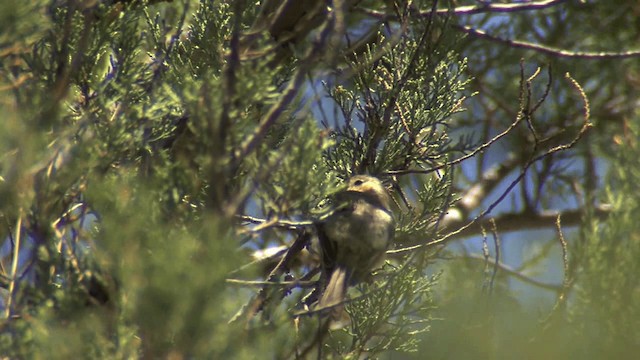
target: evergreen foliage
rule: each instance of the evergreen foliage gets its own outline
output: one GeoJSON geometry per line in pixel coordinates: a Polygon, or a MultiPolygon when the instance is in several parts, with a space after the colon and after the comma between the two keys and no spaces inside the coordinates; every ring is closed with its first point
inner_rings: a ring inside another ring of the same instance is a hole
{"type": "Polygon", "coordinates": [[[0,6],[0,236],[0,358],[169,358],[173,359],[246,358],[632,358],[640,348],[640,230],[638,226],[640,167],[636,53],[627,48],[638,35],[637,6],[619,0],[603,3],[552,1],[525,2],[423,1],[273,1],[5,0],[0,6]],[[322,282],[314,223],[333,213],[332,197],[354,174],[370,174],[384,180],[394,200],[395,238],[384,265],[348,293],[349,325],[340,330],[324,330],[322,316],[312,310],[322,282]],[[591,31],[596,17],[607,24],[609,31],[591,31]],[[515,242],[523,255],[514,260],[515,242]]]}

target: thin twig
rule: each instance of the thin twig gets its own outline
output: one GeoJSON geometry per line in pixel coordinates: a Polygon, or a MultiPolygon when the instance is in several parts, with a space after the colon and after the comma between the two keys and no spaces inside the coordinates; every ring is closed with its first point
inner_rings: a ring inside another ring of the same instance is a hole
{"type": "MultiPolygon", "coordinates": [[[[563,290],[565,290],[569,287],[570,283],[569,265],[568,252],[568,246],[563,234],[562,230],[561,221],[561,215],[558,215],[556,224],[558,233],[559,241],[561,245],[562,252],[563,266],[564,273],[563,286],[563,290]]],[[[564,298],[564,294],[560,297],[564,298]]]]}
{"type": "MultiPolygon", "coordinates": [[[[509,213],[498,215],[493,218],[497,225],[503,233],[531,229],[541,229],[553,227],[555,223],[555,218],[561,213],[566,227],[579,225],[582,221],[583,209],[568,209],[561,212],[553,211],[549,211],[537,213],[531,212],[509,213]]],[[[455,236],[455,238],[462,238],[471,236],[476,234],[480,234],[482,226],[489,226],[489,220],[483,220],[474,225],[469,227],[455,236]]],[[[611,211],[610,205],[601,205],[595,207],[593,217],[600,219],[606,219],[609,215],[611,211]]],[[[460,225],[458,221],[446,225],[447,228],[453,228],[460,225]]]]}
{"type": "MultiPolygon", "coordinates": [[[[330,326],[331,318],[322,319],[322,317],[319,321],[319,325],[316,334],[310,343],[303,349],[301,353],[298,353],[297,348],[295,350],[295,359],[307,359],[307,356],[311,350],[312,351],[314,347],[318,346],[318,353],[317,358],[321,360],[322,352],[322,348],[321,343],[326,334],[328,333],[330,326]]],[[[288,355],[287,358],[290,358],[294,356],[292,353],[289,357],[288,355]]]]}
{"type": "Polygon", "coordinates": [[[329,22],[326,22],[324,28],[321,32],[318,39],[313,47],[308,52],[303,60],[302,59],[297,71],[293,76],[279,101],[272,106],[255,130],[246,140],[234,154],[234,158],[238,161],[245,158],[248,154],[252,152],[263,138],[267,135],[268,131],[276,122],[284,112],[289,105],[296,97],[301,89],[307,72],[325,47],[327,39],[332,30],[329,22]]]}
{"type": "Polygon", "coordinates": [[[579,93],[583,101],[584,105],[584,113],[583,115],[585,119],[585,122],[588,123],[590,118],[590,107],[588,99],[584,90],[580,84],[573,78],[569,72],[565,73],[565,78],[569,80],[569,81],[579,93]]]}
{"type": "Polygon", "coordinates": [[[440,170],[444,168],[456,165],[474,156],[487,148],[505,136],[509,133],[519,124],[523,117],[518,117],[509,127],[502,132],[493,137],[492,139],[487,142],[482,144],[476,148],[468,154],[456,159],[428,169],[413,169],[391,170],[384,173],[388,175],[421,174],[429,173],[440,170]]]}
{"type": "MultiPolygon", "coordinates": [[[[299,230],[300,228],[312,226],[315,222],[311,220],[295,221],[279,219],[272,219],[268,220],[255,217],[247,215],[237,215],[236,217],[240,219],[245,222],[257,224],[270,224],[269,228],[270,227],[274,227],[283,228],[289,230],[299,230]]],[[[265,226],[257,230],[253,229],[250,231],[260,231],[265,230],[265,226]]]]}
{"type": "Polygon", "coordinates": [[[522,41],[505,39],[496,36],[490,35],[484,31],[467,26],[453,24],[452,26],[472,36],[479,38],[506,45],[513,48],[520,48],[528,50],[531,50],[549,55],[554,57],[580,59],[595,60],[620,59],[640,57],[640,51],[638,50],[615,52],[584,52],[570,51],[522,41]]]}
{"type": "Polygon", "coordinates": [[[550,64],[547,68],[548,80],[544,92],[538,101],[532,106],[530,110],[532,113],[537,111],[538,109],[546,99],[548,96],[550,92],[552,84],[553,78],[552,68],[550,64]]]}
{"type": "Polygon", "coordinates": [[[564,273],[563,278],[563,282],[561,290],[558,295],[556,302],[550,312],[545,321],[546,323],[544,329],[548,329],[551,324],[550,321],[557,312],[566,302],[567,294],[571,286],[571,282],[570,269],[568,255],[568,247],[562,231],[561,220],[560,214],[557,218],[556,227],[557,227],[558,237],[562,249],[563,269],[564,273]]]}
{"type": "Polygon", "coordinates": [[[236,1],[233,8],[234,14],[234,18],[231,37],[229,46],[231,50],[229,54],[226,66],[223,73],[224,91],[222,102],[222,107],[220,117],[220,121],[217,127],[210,130],[215,130],[215,141],[217,147],[216,151],[222,153],[226,143],[231,122],[232,107],[236,96],[237,73],[240,65],[240,56],[239,52],[240,42],[242,1],[236,1]]]}
{"type": "Polygon", "coordinates": [[[313,287],[317,285],[317,281],[260,281],[245,280],[229,278],[224,280],[231,284],[245,286],[255,287],[259,286],[278,287],[292,287],[308,288],[313,287]]]}
{"type": "MultiPolygon", "coordinates": [[[[533,286],[538,287],[542,289],[553,291],[558,293],[562,291],[562,284],[552,284],[548,283],[532,278],[513,268],[499,261],[494,260],[496,265],[498,269],[515,278],[523,282],[533,286]]],[[[486,260],[484,255],[474,255],[472,254],[463,256],[450,258],[455,259],[480,261],[484,263],[486,260]]]]}
{"type": "MultiPolygon", "coordinates": [[[[435,13],[438,15],[445,15],[449,14],[458,15],[471,15],[485,13],[509,13],[527,11],[533,11],[540,10],[558,5],[567,1],[568,0],[549,0],[544,1],[521,3],[511,3],[507,4],[491,3],[484,3],[480,5],[476,5],[462,6],[450,9],[438,9],[435,13]]],[[[357,8],[358,11],[374,18],[387,20],[396,18],[398,17],[388,13],[371,9],[357,8]]],[[[431,11],[427,10],[428,11],[419,11],[418,15],[422,17],[428,17],[433,15],[431,11]]]]}
{"type": "Polygon", "coordinates": [[[491,230],[493,237],[494,241],[495,253],[496,254],[491,278],[489,288],[489,292],[490,294],[493,290],[495,278],[499,267],[498,265],[500,261],[501,255],[501,247],[500,238],[498,234],[497,227],[495,221],[491,218],[491,224],[492,226],[491,230]]]}
{"type": "MultiPolygon", "coordinates": [[[[285,270],[291,261],[308,243],[310,234],[306,231],[302,231],[287,251],[280,261],[273,269],[267,277],[267,282],[275,282],[276,277],[285,270]]],[[[247,322],[260,310],[268,299],[267,286],[263,285],[263,286],[256,296],[233,317],[229,322],[230,323],[244,317],[247,322]]]]}
{"type": "Polygon", "coordinates": [[[585,109],[583,126],[571,142],[554,147],[539,155],[529,160],[524,166],[518,177],[514,180],[500,196],[475,218],[457,230],[444,236],[440,239],[435,240],[425,244],[417,245],[417,247],[427,246],[431,246],[443,243],[449,238],[463,231],[485,216],[493,210],[497,205],[501,203],[504,199],[511,191],[524,177],[531,166],[535,163],[557,152],[567,150],[575,146],[580,139],[584,136],[589,129],[593,126],[589,120],[590,113],[588,100],[584,91],[577,81],[572,78],[568,72],[566,76],[579,91],[583,100],[585,109]]]}
{"type": "MultiPolygon", "coordinates": [[[[487,273],[488,275],[489,269],[489,265],[490,253],[488,244],[487,239],[487,235],[484,227],[481,227],[482,247],[482,254],[484,261],[484,271],[485,277],[487,273]]],[[[486,289],[487,285],[486,278],[483,283],[483,293],[486,289]]]]}
{"type": "Polygon", "coordinates": [[[5,319],[9,319],[11,313],[11,309],[14,304],[15,290],[16,283],[17,277],[17,268],[19,260],[19,252],[21,239],[22,229],[22,220],[23,218],[21,209],[20,215],[17,221],[15,233],[15,242],[13,246],[13,255],[11,269],[11,276],[8,289],[9,293],[5,309],[5,319]]]}
{"type": "Polygon", "coordinates": [[[441,244],[447,241],[451,238],[463,232],[469,228],[492,211],[496,206],[502,202],[511,191],[524,177],[531,166],[538,161],[554,153],[572,148],[593,125],[586,119],[584,124],[580,131],[571,142],[554,147],[539,155],[531,159],[525,164],[518,177],[512,181],[509,185],[496,200],[489,205],[489,206],[473,219],[455,231],[449,233],[438,239],[426,243],[400,249],[389,251],[386,253],[398,253],[415,250],[420,248],[433,246],[441,244]]]}
{"type": "Polygon", "coordinates": [[[70,260],[70,265],[75,271],[78,277],[77,281],[82,281],[85,276],[85,272],[80,269],[80,262],[75,253],[74,250],[78,240],[77,237],[69,242],[66,238],[68,226],[73,226],[72,223],[82,219],[86,216],[87,208],[86,204],[82,203],[77,203],[69,208],[66,212],[55,221],[52,224],[53,229],[56,236],[59,240],[56,246],[59,253],[62,253],[62,248],[65,244],[65,252],[70,260]],[[80,211],[78,215],[74,215],[73,212],[80,207],[80,211]]]}
{"type": "MultiPolygon", "coordinates": [[[[544,1],[521,3],[511,3],[507,4],[491,3],[486,2],[480,5],[463,6],[452,9],[451,12],[456,15],[469,15],[483,13],[509,13],[525,11],[533,11],[540,10],[558,5],[567,1],[568,0],[549,0],[544,1]]],[[[444,13],[448,13],[449,9],[438,10],[438,14],[444,13]]],[[[420,15],[427,16],[428,12],[421,12],[420,15]]]]}

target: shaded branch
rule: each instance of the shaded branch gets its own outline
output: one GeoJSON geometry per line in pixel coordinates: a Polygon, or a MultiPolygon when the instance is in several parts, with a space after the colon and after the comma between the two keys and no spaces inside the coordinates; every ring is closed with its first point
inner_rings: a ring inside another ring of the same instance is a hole
{"type": "Polygon", "coordinates": [[[278,102],[272,105],[265,116],[255,130],[234,153],[234,159],[239,162],[243,159],[255,149],[280,117],[294,100],[300,92],[306,75],[313,65],[326,49],[327,42],[333,31],[331,22],[325,21],[325,25],[315,41],[315,43],[308,51],[300,62],[297,70],[290,81],[286,89],[278,102]]]}
{"type": "MultiPolygon", "coordinates": [[[[310,232],[302,231],[267,277],[266,283],[280,283],[276,281],[277,277],[288,269],[292,261],[302,250],[307,245],[310,240],[310,232]]],[[[270,287],[263,284],[260,291],[249,301],[249,303],[239,310],[229,322],[229,323],[234,322],[242,318],[248,321],[258,312],[263,309],[264,305],[269,299],[271,293],[267,291],[270,287]]],[[[284,291],[289,289],[285,287],[284,291]]]]}

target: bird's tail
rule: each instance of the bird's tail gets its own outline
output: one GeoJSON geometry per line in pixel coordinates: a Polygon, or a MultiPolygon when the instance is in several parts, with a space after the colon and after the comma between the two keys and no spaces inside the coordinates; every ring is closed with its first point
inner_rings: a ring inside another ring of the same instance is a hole
{"type": "Polygon", "coordinates": [[[339,266],[337,266],[332,273],[329,281],[318,303],[318,310],[322,311],[324,309],[331,314],[331,329],[337,329],[345,327],[350,321],[349,317],[344,308],[344,302],[346,294],[346,290],[348,285],[348,273],[346,268],[339,266]]]}
{"type": "Polygon", "coordinates": [[[347,272],[345,268],[337,265],[333,270],[329,281],[318,304],[319,308],[327,308],[335,306],[342,303],[344,301],[347,284],[347,272]]]}

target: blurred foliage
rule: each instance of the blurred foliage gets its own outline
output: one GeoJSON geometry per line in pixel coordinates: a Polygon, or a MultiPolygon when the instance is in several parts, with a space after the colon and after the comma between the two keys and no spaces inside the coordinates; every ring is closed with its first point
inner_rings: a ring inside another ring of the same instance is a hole
{"type": "Polygon", "coordinates": [[[638,38],[638,5],[622,1],[558,3],[535,11],[496,12],[474,1],[387,1],[335,2],[329,7],[315,1],[10,1],[0,4],[0,112],[0,301],[0,355],[9,358],[303,358],[307,357],[502,358],[632,358],[640,349],[639,231],[636,219],[640,177],[637,114],[638,59],[556,56],[462,35],[460,25],[474,26],[496,36],[582,52],[621,52],[638,38]],[[370,282],[349,290],[350,327],[325,334],[318,330],[319,315],[302,315],[319,290],[317,246],[310,223],[330,211],[326,200],[347,177],[363,172],[383,178],[394,196],[397,244],[370,282]],[[539,240],[540,251],[526,257],[527,264],[497,267],[500,227],[488,236],[486,228],[472,234],[484,237],[485,253],[478,257],[455,245],[456,229],[492,205],[487,198],[498,187],[497,203],[515,215],[534,216],[550,209],[577,206],[580,220],[567,235],[568,251],[563,284],[532,284],[549,293],[520,294],[512,285],[551,260],[560,234],[539,240]],[[594,127],[571,148],[550,151],[575,139],[588,119],[594,127]],[[499,188],[488,174],[494,164],[506,166],[499,188]],[[455,13],[467,5],[477,5],[478,14],[455,13]],[[599,204],[608,204],[609,217],[598,215],[599,204]],[[490,140],[513,124],[504,138],[490,140]],[[561,78],[568,71],[575,81],[561,78]],[[493,256],[488,250],[493,235],[493,256]]]}

